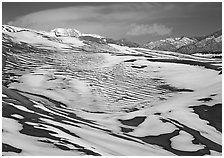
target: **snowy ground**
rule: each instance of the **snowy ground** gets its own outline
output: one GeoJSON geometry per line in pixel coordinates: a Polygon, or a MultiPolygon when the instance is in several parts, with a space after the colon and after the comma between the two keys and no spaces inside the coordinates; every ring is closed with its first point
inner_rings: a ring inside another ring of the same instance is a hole
{"type": "MultiPolygon", "coordinates": [[[[8,156],[17,155],[102,155],[127,155],[131,156],[168,155],[186,155],[190,156],[205,155],[222,155],[222,89],[221,85],[222,79],[220,72],[220,65],[211,67],[198,64],[194,65],[180,63],[181,60],[193,60],[198,62],[202,59],[188,55],[182,57],[175,53],[159,52],[142,49],[132,49],[110,44],[118,53],[89,53],[84,52],[72,53],[55,52],[50,49],[47,54],[34,49],[24,53],[28,48],[22,45],[17,51],[15,46],[14,54],[7,50],[7,44],[5,53],[8,59],[3,72],[3,92],[2,96],[3,114],[2,122],[3,128],[2,138],[3,146],[3,154],[8,156]],[[160,62],[160,59],[171,59],[176,62],[160,62]],[[17,62],[13,59],[9,56],[14,56],[17,62]],[[178,59],[178,63],[174,59],[178,59]]],[[[18,36],[20,41],[26,41],[28,34],[18,36]]],[[[210,63],[216,61],[201,57],[204,61],[210,63]]],[[[63,39],[64,43],[75,42],[70,39],[63,39]]],[[[36,41],[32,40],[31,44],[35,46],[36,41]]],[[[79,40],[77,46],[82,46],[79,40]]]]}

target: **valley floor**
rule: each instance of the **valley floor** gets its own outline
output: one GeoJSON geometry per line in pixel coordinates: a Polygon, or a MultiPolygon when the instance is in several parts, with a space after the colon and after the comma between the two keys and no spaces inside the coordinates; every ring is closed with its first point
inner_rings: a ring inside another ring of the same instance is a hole
{"type": "Polygon", "coordinates": [[[23,53],[17,56],[20,61],[20,65],[7,61],[3,77],[3,85],[2,104],[3,116],[2,120],[3,130],[2,139],[3,155],[99,155],[128,155],[132,156],[151,155],[187,155],[191,156],[202,155],[222,155],[222,76],[219,71],[196,65],[171,62],[160,62],[156,59],[152,61],[146,56],[140,56],[126,55],[118,56],[107,53],[91,54],[78,54],[60,53],[48,55],[32,54],[23,53]]]}

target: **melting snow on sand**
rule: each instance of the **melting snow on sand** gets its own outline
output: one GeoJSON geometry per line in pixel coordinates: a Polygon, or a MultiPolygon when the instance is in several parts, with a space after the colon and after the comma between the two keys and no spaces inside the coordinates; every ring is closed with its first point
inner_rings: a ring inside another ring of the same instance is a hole
{"type": "MultiPolygon", "coordinates": [[[[195,113],[192,107],[200,106],[205,103],[198,101],[200,98],[213,97],[211,102],[205,104],[211,108],[214,104],[221,102],[221,77],[217,71],[206,69],[201,67],[170,63],[150,62],[141,57],[135,57],[136,61],[132,62],[133,65],[146,65],[145,72],[150,72],[151,77],[162,79],[172,86],[184,89],[191,89],[191,92],[184,92],[176,93],[164,101],[158,101],[139,110],[127,113],[120,111],[107,113],[103,97],[92,93],[88,82],[63,75],[58,76],[53,73],[51,69],[44,69],[44,66],[36,69],[33,73],[25,74],[20,77],[20,82],[10,84],[9,88],[20,90],[24,96],[31,97],[34,104],[34,108],[38,108],[43,110],[50,114],[49,118],[43,114],[36,112],[35,113],[39,118],[37,123],[26,121],[27,126],[32,126],[37,129],[43,129],[49,132],[48,138],[23,135],[20,131],[24,127],[18,122],[26,117],[18,114],[11,115],[14,119],[3,117],[3,143],[7,143],[16,148],[22,149],[21,155],[82,155],[82,150],[75,151],[80,147],[75,147],[74,143],[82,147],[83,151],[88,150],[95,154],[104,155],[170,155],[187,152],[187,154],[208,148],[211,155],[221,155],[220,149],[215,151],[211,146],[216,145],[221,147],[221,132],[209,124],[209,122],[200,118],[199,114],[195,113]],[[38,101],[38,97],[30,96],[37,94],[54,100],[69,107],[66,109],[43,107],[43,101],[38,101]],[[53,144],[61,145],[70,150],[63,150],[53,147],[53,144]],[[75,113],[78,117],[86,119],[80,120],[76,118],[68,117],[71,113],[75,113]],[[163,140],[170,141],[170,145],[162,145],[163,140]],[[131,119],[136,120],[136,125],[131,125],[131,119]],[[143,121],[138,123],[137,117],[144,118],[143,121]],[[87,109],[93,113],[82,111],[82,109],[87,109]],[[120,131],[123,128],[129,130],[129,132],[120,131]],[[42,140],[50,142],[50,144],[43,143],[42,140]],[[170,138],[165,137],[165,134],[170,135],[170,138]],[[95,110],[103,113],[94,113],[95,110]],[[98,103],[93,105],[93,100],[98,103]],[[152,142],[155,138],[158,142],[152,142]],[[52,117],[58,118],[55,121],[52,117]],[[66,144],[61,140],[66,140],[66,144]]],[[[101,66],[104,67],[109,67],[120,63],[125,60],[130,60],[130,57],[114,57],[111,58],[107,57],[108,63],[101,66]]],[[[27,113],[33,112],[20,105],[10,104],[7,106],[12,106],[27,113]]],[[[3,152],[4,155],[17,155],[17,154],[9,152],[3,152]]]]}

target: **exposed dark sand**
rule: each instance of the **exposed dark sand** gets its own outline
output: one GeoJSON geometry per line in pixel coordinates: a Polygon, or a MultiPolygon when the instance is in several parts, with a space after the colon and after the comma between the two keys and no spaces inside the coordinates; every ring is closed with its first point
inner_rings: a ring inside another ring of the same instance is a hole
{"type": "Polygon", "coordinates": [[[121,131],[125,133],[128,133],[133,131],[134,129],[123,127],[121,127],[121,131]]]}
{"type": "Polygon", "coordinates": [[[140,69],[147,67],[146,65],[138,66],[133,65],[133,66],[130,67],[140,69]]]}
{"type": "Polygon", "coordinates": [[[138,60],[136,59],[132,59],[128,60],[123,61],[125,62],[134,62],[138,60]]]}
{"type": "Polygon", "coordinates": [[[194,90],[189,89],[185,89],[177,88],[167,84],[163,85],[156,86],[159,87],[157,88],[168,90],[172,92],[193,92],[194,90]]]}
{"type": "Polygon", "coordinates": [[[222,152],[222,146],[210,140],[203,136],[197,131],[183,124],[178,122],[178,121],[171,119],[170,119],[171,121],[177,123],[175,125],[182,130],[190,134],[202,144],[206,145],[207,148],[213,150],[220,152],[222,152]],[[180,126],[176,125],[177,124],[181,125],[180,126]]]}
{"type": "Polygon", "coordinates": [[[7,94],[10,98],[13,98],[20,102],[21,104],[30,106],[34,104],[30,101],[29,100],[29,99],[17,93],[12,90],[9,89],[2,85],[2,92],[3,94],[7,94]]]}
{"type": "Polygon", "coordinates": [[[210,100],[214,100],[212,98],[208,97],[209,98],[204,98],[198,99],[198,101],[207,102],[212,101],[210,100]]]}
{"type": "Polygon", "coordinates": [[[165,62],[174,63],[185,64],[197,66],[202,66],[208,69],[210,69],[218,71],[222,68],[209,64],[210,63],[206,63],[197,61],[184,59],[180,60],[176,59],[163,59],[157,58],[159,59],[147,59],[148,61],[157,62],[165,62]]]}
{"type": "Polygon", "coordinates": [[[139,139],[147,143],[157,145],[163,147],[164,149],[169,151],[179,156],[201,156],[207,154],[209,154],[210,153],[208,149],[203,149],[196,151],[191,151],[193,152],[187,151],[182,151],[175,149],[172,148],[170,139],[173,137],[178,135],[179,134],[179,130],[175,130],[174,132],[166,134],[162,134],[158,136],[153,136],[139,137],[139,139]]]}
{"type": "Polygon", "coordinates": [[[196,114],[198,114],[201,119],[209,121],[209,125],[213,126],[214,127],[219,131],[222,132],[222,105],[223,104],[220,103],[216,104],[210,107],[211,106],[203,105],[197,106],[193,106],[189,107],[192,108],[196,114]]]}
{"type": "Polygon", "coordinates": [[[129,120],[119,120],[122,124],[130,126],[135,126],[136,127],[143,122],[145,122],[143,121],[147,118],[145,117],[136,117],[134,118],[133,118],[129,120]]]}
{"type": "MultiPolygon", "coordinates": [[[[2,144],[2,151],[6,152],[10,152],[21,153],[22,151],[22,150],[7,144],[3,143],[2,144]]],[[[3,154],[3,156],[4,156],[4,155],[3,154]]]]}
{"type": "MultiPolygon", "coordinates": [[[[23,134],[40,138],[48,138],[54,140],[60,141],[61,138],[54,136],[50,134],[56,134],[58,133],[54,132],[48,130],[35,128],[35,126],[26,124],[26,122],[28,122],[37,123],[39,127],[43,126],[39,124],[41,122],[43,122],[39,119],[41,118],[38,114],[39,111],[42,115],[43,114],[51,116],[48,112],[38,109],[33,106],[29,105],[33,102],[28,101],[27,99],[23,99],[21,100],[22,97],[27,98],[19,94],[16,93],[18,92],[13,92],[13,90],[8,90],[6,87],[3,92],[7,94],[15,94],[15,96],[11,98],[15,98],[22,102],[24,106],[33,111],[36,111],[36,113],[30,113],[23,111],[20,110],[11,106],[4,102],[3,103],[3,108],[4,114],[3,112],[3,117],[8,118],[12,118],[13,113],[14,114],[18,114],[22,116],[25,116],[24,119],[15,119],[24,127],[19,132],[23,134]],[[26,100],[25,102],[23,101],[26,100]],[[29,104],[24,104],[27,103],[29,104]]],[[[74,143],[69,143],[78,148],[77,151],[83,152],[87,155],[91,155],[100,156],[100,154],[99,154],[87,149],[86,148],[74,143]]],[[[7,144],[3,146],[3,150],[4,152],[13,151],[19,153],[23,150],[21,150],[7,144]]],[[[74,137],[78,137],[78,136],[68,130],[67,130],[62,127],[58,127],[60,126],[52,125],[56,128],[66,133],[68,133],[74,137]]],[[[56,115],[53,116],[53,120],[60,122],[64,120],[64,118],[56,115]]],[[[57,147],[63,150],[69,150],[64,146],[63,148],[62,145],[55,144],[51,142],[46,142],[53,144],[57,147]]],[[[72,122],[75,123],[75,121],[72,122]]]]}

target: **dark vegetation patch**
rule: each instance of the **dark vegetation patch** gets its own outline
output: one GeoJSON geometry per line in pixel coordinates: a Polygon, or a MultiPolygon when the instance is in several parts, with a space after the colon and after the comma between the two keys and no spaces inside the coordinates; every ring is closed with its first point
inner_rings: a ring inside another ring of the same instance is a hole
{"type": "Polygon", "coordinates": [[[21,153],[22,151],[22,149],[17,148],[5,143],[2,143],[2,152],[10,152],[21,153]]]}
{"type": "Polygon", "coordinates": [[[147,118],[145,116],[143,117],[136,117],[132,119],[127,120],[123,120],[119,119],[120,122],[125,125],[131,126],[135,126],[136,127],[143,122],[145,122],[143,121],[147,118]]]}
{"type": "Polygon", "coordinates": [[[189,89],[185,89],[181,88],[181,89],[171,86],[167,84],[163,85],[158,85],[157,88],[162,89],[168,90],[172,92],[193,92],[193,90],[189,89]]]}
{"type": "Polygon", "coordinates": [[[217,104],[216,104],[212,106],[211,107],[206,105],[197,106],[193,106],[189,107],[192,108],[196,114],[198,114],[201,119],[206,120],[210,123],[208,124],[214,127],[219,131],[222,132],[222,105],[223,104],[219,103],[217,104]]]}

